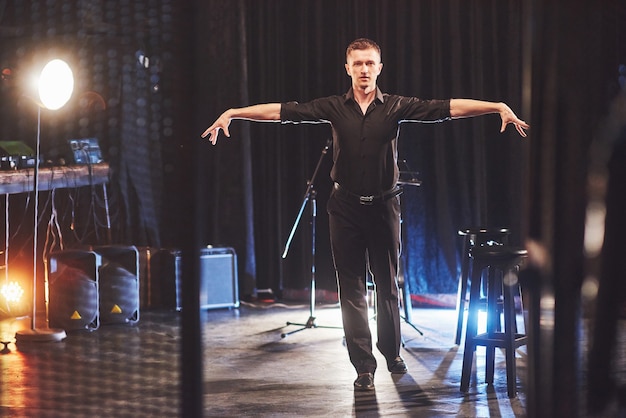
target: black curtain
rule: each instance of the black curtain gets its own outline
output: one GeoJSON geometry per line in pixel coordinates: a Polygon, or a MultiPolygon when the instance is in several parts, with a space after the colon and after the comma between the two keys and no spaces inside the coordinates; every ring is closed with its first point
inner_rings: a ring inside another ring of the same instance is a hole
{"type": "MultiPolygon", "coordinates": [[[[504,102],[521,112],[521,25],[519,1],[484,1],[479,5],[462,1],[319,1],[297,2],[283,0],[228,2],[215,0],[198,6],[215,25],[199,36],[206,52],[199,65],[207,101],[199,100],[198,129],[199,133],[226,108],[264,102],[296,100],[302,102],[326,95],[343,94],[351,85],[344,69],[346,44],[358,37],[370,37],[381,45],[384,68],[378,84],[383,91],[425,98],[469,97],[504,102]],[[248,100],[241,101],[241,63],[246,62],[248,100]],[[237,17],[243,7],[244,21],[237,17]]],[[[513,239],[521,242],[522,226],[521,206],[526,144],[511,128],[501,136],[498,115],[438,124],[404,124],[401,129],[399,152],[413,170],[419,171],[423,186],[407,190],[403,196],[406,270],[413,294],[455,294],[460,243],[456,230],[468,226],[505,226],[513,229],[513,239]]],[[[231,243],[245,254],[245,233],[236,230],[243,225],[241,158],[249,158],[239,147],[250,129],[257,288],[308,288],[311,248],[308,208],[285,260],[281,259],[283,248],[302,202],[303,194],[331,131],[328,125],[283,126],[279,124],[236,121],[231,126],[231,140],[222,139],[216,148],[207,146],[207,175],[212,177],[209,194],[214,200],[207,210],[213,220],[210,227],[213,242],[231,243]]],[[[335,291],[336,287],[329,245],[325,207],[331,184],[329,176],[331,155],[324,158],[316,183],[317,197],[316,276],[319,287],[335,291]]]]}
{"type": "MultiPolygon", "coordinates": [[[[582,358],[582,285],[586,276],[592,278],[601,272],[602,284],[618,292],[614,284],[623,279],[623,266],[613,264],[614,254],[623,254],[626,246],[612,239],[620,226],[613,216],[620,203],[613,199],[613,184],[608,194],[606,228],[618,228],[605,231],[604,255],[595,258],[584,250],[586,235],[589,231],[585,224],[589,202],[597,204],[599,190],[607,186],[597,173],[606,171],[606,160],[601,168],[589,168],[603,158],[591,158],[601,144],[609,150],[619,136],[619,128],[623,123],[615,114],[619,94],[618,71],[626,56],[624,45],[624,20],[626,16],[626,3],[622,0],[607,1],[599,3],[588,1],[558,1],[546,2],[534,0],[526,3],[528,58],[526,62],[528,74],[525,85],[530,93],[527,102],[531,109],[532,134],[530,151],[528,244],[531,263],[527,272],[541,288],[540,318],[536,333],[538,356],[528,368],[536,375],[536,385],[530,385],[528,392],[528,415],[544,417],[559,416],[584,416],[585,399],[579,396],[584,362],[582,358]],[[597,267],[598,259],[602,260],[602,270],[597,267]]],[[[601,403],[611,397],[608,367],[612,347],[595,345],[595,354],[602,353],[603,358],[592,357],[588,365],[591,378],[588,387],[593,407],[599,408],[601,403]]],[[[608,303],[619,303],[619,294],[614,298],[599,298],[596,302],[602,320],[604,312],[616,312],[619,308],[608,303]]],[[[595,322],[596,327],[602,332],[611,333],[611,323],[595,322]]],[[[593,292],[586,292],[585,300],[593,300],[593,292]]],[[[611,340],[603,338],[595,343],[606,344],[611,340]]],[[[593,415],[603,415],[600,410],[594,410],[593,415]]]]}

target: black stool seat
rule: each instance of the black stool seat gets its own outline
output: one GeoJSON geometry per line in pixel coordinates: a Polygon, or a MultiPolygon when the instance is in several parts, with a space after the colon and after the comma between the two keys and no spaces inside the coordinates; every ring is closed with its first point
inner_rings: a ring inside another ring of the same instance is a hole
{"type": "Polygon", "coordinates": [[[480,247],[471,248],[470,255],[473,259],[485,263],[487,262],[508,263],[518,264],[519,258],[527,257],[527,249],[522,248],[503,246],[484,246],[480,247]]]}
{"type": "Polygon", "coordinates": [[[507,395],[512,398],[516,396],[515,348],[526,344],[527,335],[517,333],[515,323],[515,289],[519,287],[518,276],[518,271],[527,256],[527,251],[523,248],[504,246],[479,246],[471,249],[470,254],[473,262],[472,271],[468,318],[467,322],[461,381],[461,391],[465,392],[469,389],[470,378],[476,346],[486,346],[486,370],[485,379],[488,384],[493,384],[495,356],[495,348],[500,347],[505,349],[507,381],[507,395]],[[485,333],[477,335],[478,319],[478,312],[480,304],[480,289],[482,273],[484,269],[488,269],[487,287],[487,329],[485,333]],[[502,311],[504,318],[504,328],[500,330],[500,309],[498,305],[502,296],[502,311]]]}
{"type": "Polygon", "coordinates": [[[507,228],[496,228],[474,227],[465,228],[458,231],[458,235],[488,235],[492,236],[492,239],[497,240],[503,236],[510,234],[510,230],[507,228]]]}
{"type": "Polygon", "coordinates": [[[464,238],[461,256],[462,257],[461,272],[459,279],[457,302],[457,327],[455,339],[455,344],[459,345],[461,340],[465,311],[467,294],[471,273],[471,261],[470,250],[475,247],[482,246],[505,245],[508,243],[508,237],[511,231],[507,228],[470,227],[458,230],[458,235],[464,238]]]}

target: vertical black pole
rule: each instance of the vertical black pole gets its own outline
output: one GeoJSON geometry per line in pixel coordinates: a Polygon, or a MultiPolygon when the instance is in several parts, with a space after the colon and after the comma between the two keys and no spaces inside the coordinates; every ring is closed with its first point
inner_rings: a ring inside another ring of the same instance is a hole
{"type": "MultiPolygon", "coordinates": [[[[200,174],[203,165],[201,147],[206,147],[206,142],[200,139],[199,132],[195,132],[192,121],[191,112],[186,111],[187,107],[181,106],[178,115],[181,144],[179,158],[181,163],[176,191],[179,204],[177,240],[181,251],[181,291],[182,295],[181,330],[181,417],[198,418],[203,417],[203,369],[201,316],[199,295],[200,285],[200,266],[199,253],[203,234],[206,224],[206,213],[202,213],[206,200],[202,198],[207,194],[198,192],[206,186],[205,174],[200,174]]],[[[192,48],[181,44],[181,50],[186,52],[181,55],[180,70],[177,75],[180,88],[176,89],[176,103],[195,103],[199,100],[188,73],[182,69],[196,68],[197,57],[190,52],[196,51],[195,44],[198,38],[197,34],[189,31],[189,24],[197,14],[198,2],[181,2],[180,16],[178,21],[179,29],[188,36],[185,41],[192,44],[192,48]]]]}
{"type": "MultiPolygon", "coordinates": [[[[182,351],[181,359],[182,373],[182,416],[193,418],[202,416],[203,405],[202,401],[203,369],[200,307],[199,292],[200,288],[199,279],[199,232],[202,221],[194,197],[201,195],[196,191],[201,185],[195,174],[199,165],[197,159],[198,153],[191,153],[193,164],[183,175],[184,193],[182,197],[184,211],[180,212],[183,234],[190,238],[182,241],[182,269],[182,313],[181,317],[182,351]]],[[[192,149],[197,147],[191,144],[192,149]]]]}

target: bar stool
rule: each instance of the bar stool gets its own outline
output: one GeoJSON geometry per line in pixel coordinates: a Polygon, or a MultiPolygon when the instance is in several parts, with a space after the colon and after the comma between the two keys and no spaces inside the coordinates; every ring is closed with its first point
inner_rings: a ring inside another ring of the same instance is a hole
{"type": "Polygon", "coordinates": [[[457,327],[455,341],[456,346],[460,344],[463,327],[466,300],[471,274],[471,259],[470,252],[473,247],[487,245],[504,245],[508,244],[508,237],[510,234],[510,230],[506,228],[478,228],[475,227],[458,230],[458,234],[464,238],[462,253],[462,257],[461,274],[459,278],[457,302],[457,327]]]}
{"type": "Polygon", "coordinates": [[[516,397],[516,379],[515,348],[526,344],[527,335],[516,333],[515,318],[515,289],[519,287],[518,276],[519,268],[527,257],[527,250],[520,248],[505,246],[480,246],[472,248],[470,253],[472,258],[472,271],[470,295],[460,390],[464,392],[468,391],[476,346],[486,346],[486,368],[485,379],[488,384],[493,384],[495,353],[495,347],[504,348],[505,352],[507,383],[507,393],[510,398],[516,397]],[[487,331],[482,334],[477,334],[478,316],[480,301],[480,289],[482,273],[484,269],[488,269],[487,286],[487,331]],[[500,295],[502,295],[504,323],[503,330],[499,330],[501,317],[498,305],[500,295]]]}

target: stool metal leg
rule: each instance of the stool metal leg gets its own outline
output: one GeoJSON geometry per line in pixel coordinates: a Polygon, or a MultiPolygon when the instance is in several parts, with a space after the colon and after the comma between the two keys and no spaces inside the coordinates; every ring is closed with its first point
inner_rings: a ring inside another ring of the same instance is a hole
{"type": "MultiPolygon", "coordinates": [[[[516,283],[510,283],[510,278],[505,278],[503,285],[504,322],[505,334],[506,338],[505,343],[505,349],[507,380],[507,393],[509,398],[513,398],[517,395],[516,384],[516,372],[515,349],[516,328],[515,323],[515,303],[514,298],[516,283]]],[[[517,277],[515,268],[507,273],[517,277]]]]}
{"type": "MultiPolygon", "coordinates": [[[[493,338],[496,333],[500,331],[500,316],[498,307],[499,291],[501,279],[496,273],[496,269],[492,267],[488,267],[488,279],[487,287],[488,291],[487,300],[487,334],[489,338],[493,338]]],[[[486,374],[485,379],[487,384],[492,384],[494,379],[495,359],[495,352],[496,346],[493,344],[486,344],[486,374]]]]}
{"type": "Polygon", "coordinates": [[[478,315],[480,304],[480,290],[482,269],[481,266],[475,264],[473,267],[470,289],[470,296],[467,322],[466,327],[465,344],[464,349],[460,390],[465,393],[469,388],[470,380],[476,347],[474,339],[477,335],[478,321],[478,315]]]}
{"type": "Polygon", "coordinates": [[[469,236],[466,236],[464,240],[462,254],[461,275],[459,279],[457,302],[457,326],[455,340],[456,345],[460,344],[463,326],[467,293],[468,288],[470,264],[471,261],[468,253],[469,249],[469,236]]]}

